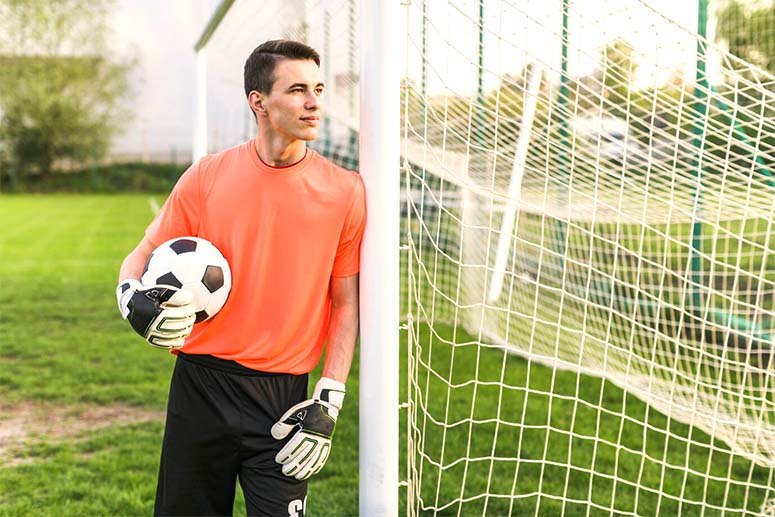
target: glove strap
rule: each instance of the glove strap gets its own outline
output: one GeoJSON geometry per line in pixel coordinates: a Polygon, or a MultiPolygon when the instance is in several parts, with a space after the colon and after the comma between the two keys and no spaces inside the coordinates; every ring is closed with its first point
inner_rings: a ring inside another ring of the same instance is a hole
{"type": "Polygon", "coordinates": [[[116,289],[116,294],[118,306],[121,314],[124,319],[128,318],[129,312],[128,304],[134,292],[142,288],[142,284],[138,280],[129,278],[120,282],[116,289]]]}
{"type": "Polygon", "coordinates": [[[345,384],[330,378],[322,377],[316,384],[313,394],[313,399],[329,403],[338,410],[340,410],[342,406],[346,390],[345,384]]]}

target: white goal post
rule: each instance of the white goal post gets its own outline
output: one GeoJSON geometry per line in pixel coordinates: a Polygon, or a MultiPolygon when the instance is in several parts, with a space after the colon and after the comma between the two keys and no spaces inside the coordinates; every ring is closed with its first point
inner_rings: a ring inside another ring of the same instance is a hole
{"type": "Polygon", "coordinates": [[[399,238],[400,104],[400,51],[393,38],[400,30],[398,2],[375,2],[371,0],[360,0],[360,129],[359,134],[360,168],[367,194],[367,227],[362,246],[360,282],[361,301],[360,330],[359,497],[360,515],[393,516],[398,513],[398,477],[399,289],[399,238]]]}

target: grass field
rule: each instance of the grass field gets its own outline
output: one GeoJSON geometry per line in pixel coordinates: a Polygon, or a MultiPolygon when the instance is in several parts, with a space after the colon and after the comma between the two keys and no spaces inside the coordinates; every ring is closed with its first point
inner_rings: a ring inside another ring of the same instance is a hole
{"type": "MultiPolygon", "coordinates": [[[[47,196],[0,196],[0,219],[4,224],[0,236],[0,400],[6,420],[11,406],[26,401],[37,401],[51,408],[65,406],[74,408],[118,404],[153,410],[164,410],[174,357],[145,345],[118,315],[114,292],[120,260],[134,247],[152,216],[148,196],[47,196]]],[[[30,462],[0,469],[0,515],[149,515],[152,511],[163,421],[107,427],[63,441],[48,436],[35,436],[20,453],[30,462]]],[[[357,382],[351,382],[335,438],[333,459],[315,480],[308,499],[309,515],[353,515],[357,513],[357,451],[349,445],[357,442],[357,382]]],[[[241,496],[236,503],[237,514],[245,514],[241,496]]],[[[357,381],[357,364],[351,375],[357,381]]]]}
{"type": "MultiPolygon", "coordinates": [[[[561,499],[569,501],[565,514],[604,513],[586,501],[626,512],[675,514],[679,508],[675,497],[758,510],[766,490],[745,487],[772,484],[771,472],[731,454],[707,436],[666,418],[611,384],[598,379],[549,369],[499,350],[445,344],[473,342],[473,337],[448,325],[419,323],[413,327],[411,343],[421,343],[413,389],[428,393],[414,398],[424,402],[411,435],[415,446],[421,442],[425,456],[416,460],[421,507],[444,507],[440,514],[491,515],[535,513],[554,516],[562,511],[561,499]],[[448,371],[454,357],[454,382],[478,381],[456,390],[450,399],[449,385],[428,372],[448,371]],[[664,459],[664,466],[643,464],[632,451],[645,450],[664,459]],[[522,427],[494,423],[492,415],[527,424],[522,427]],[[447,431],[423,415],[438,417],[451,425],[447,431]],[[476,456],[486,459],[469,463],[459,459],[476,456]],[[717,480],[728,475],[736,482],[725,484],[717,480]],[[516,386],[522,389],[504,390],[497,383],[516,386]],[[513,491],[520,496],[514,500],[501,497],[513,491]],[[494,495],[488,498],[475,495],[487,491],[494,495]],[[649,422],[647,430],[633,422],[649,422]]],[[[145,345],[118,316],[113,293],[120,260],[137,243],[152,215],[149,196],[0,196],[0,363],[0,419],[6,420],[13,408],[31,401],[50,409],[66,407],[74,413],[97,405],[158,412],[164,410],[173,357],[145,345]]],[[[0,515],[128,515],[151,514],[163,423],[158,420],[99,427],[62,438],[53,433],[33,435],[0,466],[0,515]]],[[[308,515],[357,515],[358,443],[358,369],[355,363],[328,466],[309,484],[308,515]]],[[[701,513],[703,504],[685,504],[680,508],[687,516],[701,513]]],[[[404,411],[400,450],[406,451],[404,411]]],[[[245,514],[241,496],[235,503],[236,514],[245,514]]],[[[406,400],[406,377],[401,381],[401,400],[406,400]]],[[[705,516],[720,513],[705,506],[705,516]]],[[[407,466],[403,458],[400,474],[403,478],[407,466]]]]}

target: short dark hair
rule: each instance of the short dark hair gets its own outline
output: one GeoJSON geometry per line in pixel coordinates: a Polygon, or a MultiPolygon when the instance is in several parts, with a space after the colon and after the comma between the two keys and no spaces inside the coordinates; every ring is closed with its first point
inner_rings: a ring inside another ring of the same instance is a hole
{"type": "Polygon", "coordinates": [[[275,81],[274,72],[277,63],[284,59],[303,60],[313,60],[319,68],[320,64],[320,57],[317,51],[311,47],[301,42],[290,40],[271,40],[263,43],[254,50],[245,62],[244,71],[244,86],[246,97],[253,90],[268,94],[271,90],[275,81]]]}

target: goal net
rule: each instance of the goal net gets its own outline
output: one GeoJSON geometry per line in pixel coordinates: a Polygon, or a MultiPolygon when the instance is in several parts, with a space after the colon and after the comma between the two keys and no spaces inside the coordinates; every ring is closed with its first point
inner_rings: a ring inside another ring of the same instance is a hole
{"type": "MultiPolygon", "coordinates": [[[[395,39],[403,50],[401,102],[401,201],[402,353],[401,497],[407,514],[479,514],[756,515],[775,511],[775,364],[772,355],[775,302],[775,246],[771,239],[775,207],[775,55],[772,10],[762,2],[672,2],[652,0],[407,0],[402,3],[404,29],[395,39]]],[[[255,128],[242,91],[242,64],[252,49],[267,38],[286,37],[307,41],[320,52],[326,87],[322,133],[314,147],[347,168],[358,168],[358,3],[352,0],[240,1],[231,2],[201,48],[207,59],[207,131],[209,152],[249,139],[255,128]]]]}

